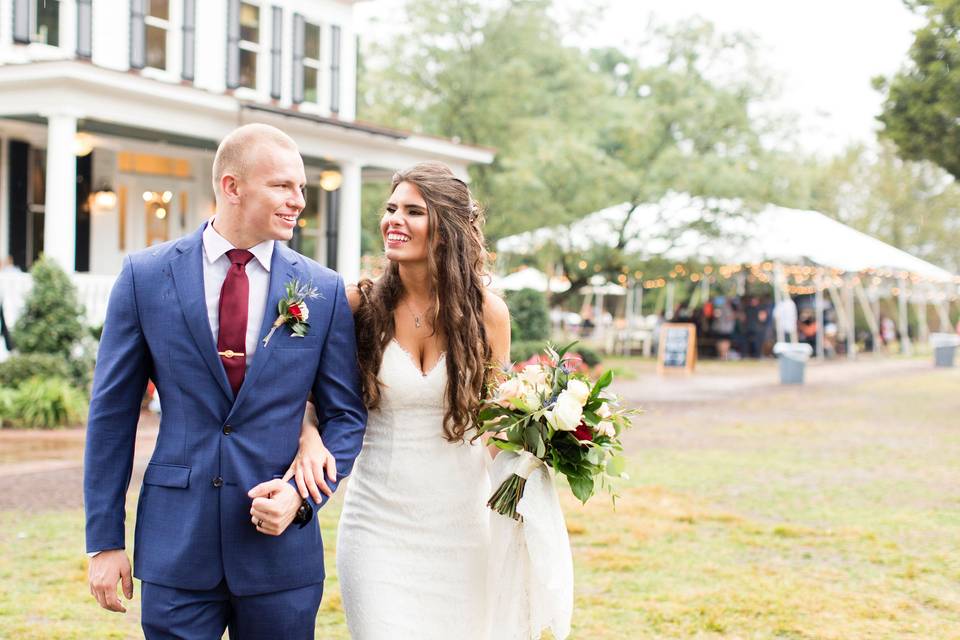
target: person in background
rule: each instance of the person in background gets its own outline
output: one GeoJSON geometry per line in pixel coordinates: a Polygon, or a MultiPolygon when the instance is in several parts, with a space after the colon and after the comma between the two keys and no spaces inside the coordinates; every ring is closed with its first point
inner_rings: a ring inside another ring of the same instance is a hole
{"type": "Polygon", "coordinates": [[[711,325],[711,329],[716,339],[717,355],[720,360],[727,360],[729,356],[731,341],[735,328],[736,322],[736,316],[732,303],[729,298],[722,296],[718,296],[713,303],[713,313],[711,325]]]}

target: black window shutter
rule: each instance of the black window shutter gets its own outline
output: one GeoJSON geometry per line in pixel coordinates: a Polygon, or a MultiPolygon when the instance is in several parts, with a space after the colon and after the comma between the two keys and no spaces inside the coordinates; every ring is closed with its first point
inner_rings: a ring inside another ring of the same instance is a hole
{"type": "Polygon", "coordinates": [[[145,65],[146,50],[144,17],[146,8],[146,0],[130,0],[130,67],[136,69],[142,69],[145,65]]]}
{"type": "Polygon", "coordinates": [[[293,104],[301,104],[304,100],[304,64],[303,64],[305,41],[305,21],[303,16],[299,14],[294,14],[293,54],[292,75],[293,85],[292,98],[293,104]]]}
{"type": "Polygon", "coordinates": [[[340,72],[341,50],[341,27],[334,25],[331,29],[331,81],[330,108],[331,112],[335,114],[339,113],[340,107],[340,72]]]}
{"type": "Polygon", "coordinates": [[[13,39],[15,43],[27,44],[30,43],[30,9],[29,0],[14,0],[13,13],[13,39]]]}
{"type": "Polygon", "coordinates": [[[240,72],[239,68],[240,58],[239,39],[240,41],[240,0],[228,0],[227,31],[227,54],[226,77],[226,85],[228,89],[234,89],[238,87],[240,82],[240,72]]]}
{"type": "Polygon", "coordinates": [[[77,0],[77,40],[76,55],[81,58],[89,59],[92,55],[92,0],[77,0]]]}
{"type": "Polygon", "coordinates": [[[196,14],[196,4],[195,0],[184,0],[183,5],[183,18],[182,35],[183,39],[182,74],[182,79],[192,82],[195,78],[195,36],[196,14]]]}
{"type": "Polygon", "coordinates": [[[272,35],[271,58],[271,97],[275,99],[280,99],[281,95],[281,81],[282,77],[281,60],[283,24],[283,11],[281,7],[272,6],[272,35]]]}

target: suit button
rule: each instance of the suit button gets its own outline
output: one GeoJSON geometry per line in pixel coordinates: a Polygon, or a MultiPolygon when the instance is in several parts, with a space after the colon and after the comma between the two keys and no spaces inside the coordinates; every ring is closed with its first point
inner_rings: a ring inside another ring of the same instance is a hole
{"type": "Polygon", "coordinates": [[[225,425],[223,429],[223,434],[228,435],[232,433],[233,429],[230,425],[225,425]]]}
{"type": "Polygon", "coordinates": [[[222,478],[218,476],[218,477],[214,478],[212,482],[212,484],[215,488],[219,488],[223,486],[224,482],[222,478]]]}

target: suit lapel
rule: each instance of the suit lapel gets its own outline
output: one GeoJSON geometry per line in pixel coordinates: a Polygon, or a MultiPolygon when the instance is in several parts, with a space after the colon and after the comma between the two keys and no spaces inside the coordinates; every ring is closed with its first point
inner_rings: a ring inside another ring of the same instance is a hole
{"type": "MultiPolygon", "coordinates": [[[[294,268],[295,260],[291,261],[285,254],[285,247],[278,242],[274,246],[271,264],[269,287],[267,299],[253,361],[246,373],[231,413],[235,412],[237,408],[251,392],[250,389],[254,387],[272,352],[275,345],[288,337],[286,327],[282,326],[276,330],[266,346],[263,345],[263,339],[270,330],[278,315],[278,304],[285,294],[285,287],[288,282],[296,277],[296,272],[294,268]]],[[[291,256],[297,255],[290,251],[291,256]]]]}
{"type": "Polygon", "coordinates": [[[233,393],[218,354],[209,323],[204,287],[202,238],[203,226],[198,232],[180,241],[176,248],[181,253],[170,262],[181,307],[189,330],[197,346],[198,351],[214,378],[228,398],[233,400],[233,393]]]}

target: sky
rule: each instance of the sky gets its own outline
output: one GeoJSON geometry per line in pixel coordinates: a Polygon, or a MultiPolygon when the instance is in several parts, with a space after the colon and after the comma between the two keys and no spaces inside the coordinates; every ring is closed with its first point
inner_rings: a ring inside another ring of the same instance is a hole
{"type": "MultiPolygon", "coordinates": [[[[617,46],[629,49],[651,18],[662,23],[671,23],[695,15],[713,22],[721,32],[748,32],[758,37],[761,60],[779,86],[779,95],[766,106],[775,113],[792,114],[798,123],[796,139],[804,149],[826,155],[836,153],[853,142],[874,143],[876,127],[875,117],[880,110],[882,97],[870,85],[875,75],[892,75],[903,65],[913,39],[912,31],[922,23],[899,0],[692,0],[606,0],[606,7],[593,29],[577,38],[584,46],[617,46]]],[[[381,28],[369,18],[396,10],[402,0],[376,0],[355,6],[366,36],[381,28]]],[[[561,10],[575,10],[584,4],[583,0],[556,0],[561,10]]]]}

